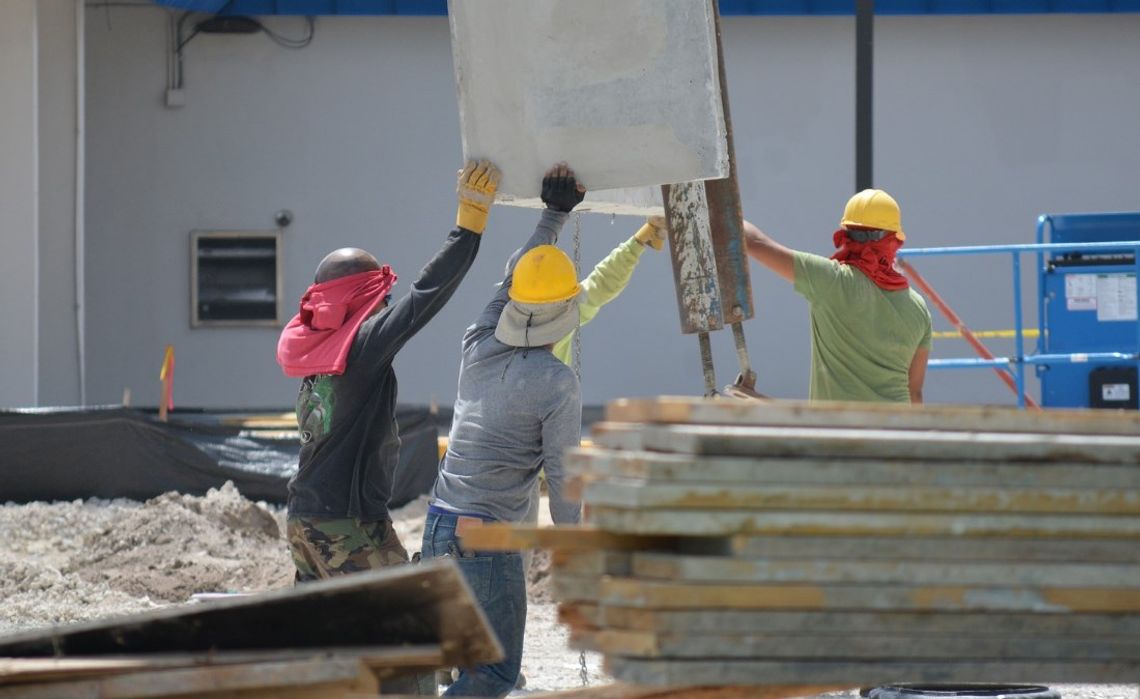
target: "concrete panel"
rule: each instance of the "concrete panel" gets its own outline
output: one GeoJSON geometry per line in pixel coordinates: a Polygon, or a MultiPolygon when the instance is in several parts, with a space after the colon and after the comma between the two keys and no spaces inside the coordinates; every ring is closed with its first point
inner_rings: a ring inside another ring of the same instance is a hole
{"type": "Polygon", "coordinates": [[[4,251],[0,259],[0,407],[28,406],[37,403],[38,339],[38,246],[36,56],[36,0],[6,0],[0,3],[0,245],[4,251]]]}
{"type": "MultiPolygon", "coordinates": [[[[727,149],[718,80],[718,67],[711,5],[705,0],[489,0],[466,2],[452,0],[449,5],[464,155],[493,159],[505,173],[501,188],[504,201],[533,198],[539,194],[541,174],[551,163],[562,160],[571,164],[591,191],[647,186],[727,176],[727,149]]],[[[610,211],[626,195],[609,195],[610,211]]]]}

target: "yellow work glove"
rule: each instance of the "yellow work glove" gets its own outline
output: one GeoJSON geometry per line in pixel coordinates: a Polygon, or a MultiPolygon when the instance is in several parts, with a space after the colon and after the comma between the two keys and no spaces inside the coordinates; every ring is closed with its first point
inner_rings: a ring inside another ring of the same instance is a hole
{"type": "Polygon", "coordinates": [[[458,195],[458,207],[456,225],[480,235],[486,226],[490,208],[494,201],[496,192],[501,176],[500,171],[487,160],[476,161],[470,159],[458,175],[457,191],[458,195]]]}
{"type": "Polygon", "coordinates": [[[634,238],[644,246],[649,246],[656,250],[662,250],[664,243],[667,238],[667,225],[664,217],[657,216],[647,217],[646,223],[639,229],[634,238]]]}

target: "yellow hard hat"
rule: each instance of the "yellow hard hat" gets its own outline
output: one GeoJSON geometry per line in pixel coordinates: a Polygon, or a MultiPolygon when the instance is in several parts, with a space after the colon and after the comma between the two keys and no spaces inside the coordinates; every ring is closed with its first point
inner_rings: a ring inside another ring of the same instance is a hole
{"type": "Polygon", "coordinates": [[[840,225],[844,228],[855,226],[894,232],[899,241],[906,240],[901,225],[901,216],[898,204],[887,192],[877,189],[865,189],[851,197],[846,204],[840,225]]]}
{"type": "Polygon", "coordinates": [[[509,297],[518,303],[531,304],[553,303],[568,300],[578,294],[580,289],[574,264],[564,251],[553,245],[540,245],[523,254],[515,266],[513,280],[509,292],[509,297]]]}

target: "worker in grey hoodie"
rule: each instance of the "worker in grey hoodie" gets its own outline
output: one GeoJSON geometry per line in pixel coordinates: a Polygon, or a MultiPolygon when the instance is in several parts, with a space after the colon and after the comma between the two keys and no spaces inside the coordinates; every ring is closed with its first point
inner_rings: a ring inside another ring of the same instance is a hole
{"type": "Polygon", "coordinates": [[[521,554],[514,552],[464,551],[459,541],[466,528],[489,522],[523,522],[539,471],[545,469],[552,521],[563,525],[580,521],[580,503],[562,499],[564,451],[579,444],[581,425],[580,386],[574,371],[554,355],[551,347],[577,327],[581,292],[572,260],[554,244],[570,212],[586,194],[565,162],[548,170],[543,179],[542,199],[546,205],[533,236],[514,257],[517,261],[490,302],[463,337],[459,384],[449,441],[432,494],[422,544],[422,557],[451,556],[456,560],[503,647],[506,658],[500,662],[462,671],[445,696],[504,696],[515,687],[520,670],[526,615],[526,588],[521,554]]]}

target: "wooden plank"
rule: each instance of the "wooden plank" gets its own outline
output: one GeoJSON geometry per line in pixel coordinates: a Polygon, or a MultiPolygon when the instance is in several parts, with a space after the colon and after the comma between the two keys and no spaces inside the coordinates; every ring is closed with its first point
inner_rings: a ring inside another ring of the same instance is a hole
{"type": "Polygon", "coordinates": [[[897,682],[899,677],[905,677],[908,682],[939,683],[988,682],[995,683],[1136,683],[1140,678],[1140,664],[1134,661],[1116,662],[1007,661],[993,660],[955,662],[860,661],[788,661],[732,660],[711,658],[688,660],[657,660],[607,657],[606,668],[617,680],[650,685],[694,686],[719,683],[766,685],[810,682],[817,683],[841,683],[847,686],[875,686],[897,682]]]}
{"type": "Polygon", "coordinates": [[[755,687],[723,686],[709,687],[667,688],[625,685],[620,683],[599,686],[534,694],[534,699],[789,699],[793,697],[807,697],[848,688],[840,685],[790,685],[755,687]]]}
{"type": "Polygon", "coordinates": [[[446,665],[441,647],[434,645],[388,648],[372,647],[338,649],[334,654],[316,650],[229,651],[206,653],[172,654],[145,654],[126,656],[56,658],[0,658],[0,686],[46,681],[52,682],[133,672],[257,663],[299,661],[332,657],[361,659],[374,673],[387,674],[386,670],[435,669],[446,665]]]}
{"type": "Polygon", "coordinates": [[[898,429],[1072,434],[1133,435],[1140,434],[1140,413],[1125,411],[1079,410],[1056,410],[1028,411],[996,406],[923,406],[865,403],[817,402],[776,400],[760,402],[729,401],[688,397],[663,396],[655,398],[613,400],[606,405],[606,421],[638,423],[648,422],[723,425],[760,425],[814,428],[883,428],[898,429]]]}
{"type": "Polygon", "coordinates": [[[645,536],[627,536],[588,526],[570,526],[544,527],[504,524],[490,524],[467,530],[462,539],[465,548],[477,551],[513,551],[540,548],[560,550],[595,550],[602,549],[618,551],[664,549],[672,549],[678,537],[653,535],[645,536]]]}
{"type": "Polygon", "coordinates": [[[1080,538],[1134,540],[1140,537],[1140,517],[1074,515],[1048,516],[1029,514],[967,514],[777,512],[678,510],[629,510],[591,505],[588,515],[593,525],[617,533],[650,535],[724,536],[738,534],[796,536],[938,536],[977,537],[1080,538]]]}
{"type": "Polygon", "coordinates": [[[660,484],[642,480],[602,480],[587,484],[583,498],[591,507],[599,505],[633,509],[708,510],[812,510],[894,512],[1022,513],[1121,515],[1140,515],[1140,489],[1134,490],[1117,488],[1109,490],[1018,487],[1014,482],[1001,489],[972,487],[906,487],[879,485],[822,486],[818,485],[766,485],[755,487],[742,484],[705,485],[695,483],[677,484],[660,484]]]}
{"type": "Polygon", "coordinates": [[[723,634],[766,633],[781,633],[787,636],[808,635],[829,629],[845,629],[862,634],[907,634],[935,637],[969,635],[975,637],[1021,635],[1029,637],[1064,636],[1109,636],[1138,637],[1140,633],[1140,614],[1116,614],[973,612],[936,613],[932,612],[886,612],[682,609],[678,610],[647,609],[607,605],[602,607],[577,603],[561,606],[568,607],[593,608],[589,618],[599,627],[663,633],[723,634]]]}
{"type": "Polygon", "coordinates": [[[785,427],[678,425],[650,425],[635,427],[620,423],[597,423],[593,426],[594,442],[603,447],[715,456],[821,457],[901,459],[923,459],[933,461],[992,460],[1003,461],[1078,462],[1140,465],[1140,436],[1003,433],[979,433],[870,429],[822,429],[785,427]]]}
{"type": "Polygon", "coordinates": [[[836,629],[833,634],[795,635],[758,633],[745,635],[676,633],[656,634],[651,632],[603,629],[592,635],[592,649],[608,654],[631,657],[796,659],[937,660],[949,661],[1002,659],[1007,660],[1051,660],[1072,661],[1083,660],[1140,661],[1140,640],[1134,637],[1092,638],[1001,636],[974,637],[967,635],[952,637],[935,637],[903,634],[891,635],[859,633],[857,629],[836,629]]]}
{"type": "Polygon", "coordinates": [[[320,648],[326,650],[345,647],[437,644],[443,649],[445,664],[466,666],[495,661],[502,657],[500,646],[455,563],[443,558],[423,563],[355,574],[270,592],[154,611],[125,617],[24,632],[0,638],[0,656],[23,657],[56,657],[114,655],[142,652],[153,653],[292,648],[320,648]]]}
{"type": "Polygon", "coordinates": [[[135,699],[165,697],[215,696],[246,691],[261,691],[266,697],[296,688],[320,688],[334,696],[342,696],[347,692],[377,694],[379,687],[378,681],[361,658],[327,657],[315,659],[138,672],[79,682],[45,683],[0,687],[0,698],[41,699],[135,699]]]}
{"type": "Polygon", "coordinates": [[[575,551],[555,550],[552,555],[552,566],[561,575],[630,575],[632,559],[630,552],[619,552],[599,550],[575,551]]]}
{"type": "Polygon", "coordinates": [[[602,577],[591,575],[569,575],[561,574],[556,571],[551,576],[553,592],[559,601],[594,601],[599,599],[601,587],[602,577]]]}
{"type": "Polygon", "coordinates": [[[1127,613],[1140,612],[1140,589],[1084,588],[1065,588],[1026,586],[994,586],[936,585],[924,586],[779,584],[706,584],[659,582],[633,578],[603,577],[600,582],[597,599],[604,604],[662,609],[771,609],[921,611],[969,611],[1127,613]]]}
{"type": "Polygon", "coordinates": [[[903,560],[934,562],[943,561],[1000,561],[1012,564],[1039,562],[1140,563],[1140,546],[1133,540],[1087,540],[1012,538],[963,539],[947,537],[888,537],[876,538],[849,536],[845,537],[762,537],[738,536],[723,540],[727,545],[719,554],[744,558],[791,559],[815,558],[820,559],[903,560]]]}
{"type": "Polygon", "coordinates": [[[598,629],[602,611],[598,605],[586,602],[577,602],[575,603],[566,603],[558,605],[558,618],[559,622],[575,628],[590,629],[598,629]]]}
{"type": "MultiPolygon", "coordinates": [[[[729,582],[850,584],[933,585],[1022,586],[1140,588],[1140,565],[1102,564],[1030,564],[962,562],[881,561],[809,559],[745,559],[704,556],[688,556],[657,553],[637,553],[632,556],[632,577],[691,582],[729,582]]],[[[621,576],[620,569],[599,572],[621,576]]]]}
{"type": "Polygon", "coordinates": [[[967,486],[1004,487],[1017,484],[1043,488],[1140,489],[1140,468],[1107,464],[969,461],[941,463],[934,469],[927,460],[854,459],[844,456],[824,458],[734,457],[692,456],[643,451],[617,451],[595,447],[572,449],[563,460],[568,473],[585,481],[624,478],[644,479],[653,482],[697,482],[705,484],[780,484],[930,486],[967,486]]]}

